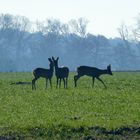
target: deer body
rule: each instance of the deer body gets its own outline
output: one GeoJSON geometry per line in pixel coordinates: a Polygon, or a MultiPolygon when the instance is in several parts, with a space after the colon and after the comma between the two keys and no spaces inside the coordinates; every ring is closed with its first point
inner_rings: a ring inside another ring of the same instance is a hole
{"type": "Polygon", "coordinates": [[[66,67],[58,68],[60,67],[55,67],[55,73],[56,77],[60,78],[64,78],[68,77],[69,73],[69,69],[66,67]]]}
{"type": "Polygon", "coordinates": [[[61,85],[61,80],[63,80],[64,84],[64,88],[67,88],[68,77],[69,75],[69,71],[68,67],[58,67],[58,59],[59,59],[58,57],[55,61],[54,57],[52,57],[53,63],[54,61],[55,73],[57,81],[56,86],[57,88],[59,83],[59,88],[61,85]]]}
{"type": "Polygon", "coordinates": [[[35,89],[36,89],[36,85],[35,84],[36,80],[40,78],[41,77],[46,79],[46,87],[47,89],[48,78],[50,83],[50,85],[52,89],[52,85],[51,81],[53,74],[54,69],[53,66],[53,60],[52,62],[51,58],[47,59],[50,61],[50,68],[48,69],[41,68],[37,68],[33,71],[34,79],[32,81],[32,90],[35,89]]]}
{"type": "Polygon", "coordinates": [[[104,83],[99,77],[104,74],[108,74],[112,75],[111,68],[110,64],[108,67],[107,65],[107,69],[104,70],[96,68],[97,67],[82,66],[81,66],[77,68],[77,72],[78,74],[74,76],[74,78],[75,88],[77,85],[77,80],[81,77],[85,75],[92,77],[92,82],[93,80],[92,85],[93,87],[94,85],[95,78],[99,80],[104,86],[106,89],[106,85],[104,83]]]}

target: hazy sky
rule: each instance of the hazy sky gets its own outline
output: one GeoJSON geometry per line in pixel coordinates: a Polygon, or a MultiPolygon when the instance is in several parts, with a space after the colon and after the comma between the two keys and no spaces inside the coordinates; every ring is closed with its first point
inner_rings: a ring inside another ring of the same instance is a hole
{"type": "Polygon", "coordinates": [[[71,19],[74,18],[84,17],[88,19],[89,21],[88,27],[88,31],[94,34],[101,34],[106,36],[107,37],[112,37],[119,36],[117,29],[121,24],[124,21],[127,25],[131,25],[135,21],[135,17],[140,13],[140,0],[0,0],[0,13],[7,13],[15,15],[20,15],[28,17],[31,21],[35,21],[36,19],[40,20],[44,20],[47,18],[56,18],[61,20],[62,21],[66,22],[71,19]]]}

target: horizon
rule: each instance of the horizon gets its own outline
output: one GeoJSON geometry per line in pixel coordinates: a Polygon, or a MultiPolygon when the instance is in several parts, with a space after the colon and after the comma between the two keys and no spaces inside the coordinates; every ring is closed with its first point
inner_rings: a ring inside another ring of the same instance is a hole
{"type": "Polygon", "coordinates": [[[82,17],[86,18],[89,21],[87,31],[95,35],[103,35],[108,38],[120,37],[119,36],[119,32],[118,34],[117,28],[119,28],[122,23],[126,23],[126,25],[130,26],[135,24],[135,19],[138,15],[140,10],[139,5],[140,5],[140,1],[139,0],[135,0],[135,4],[133,1],[129,0],[123,0],[125,1],[117,0],[119,1],[111,0],[102,1],[100,0],[86,0],[81,1],[79,0],[75,1],[73,0],[69,1],[65,0],[61,0],[57,1],[53,0],[35,0],[37,1],[29,0],[31,1],[23,0],[25,1],[11,0],[10,2],[7,0],[4,1],[0,0],[1,5],[0,6],[0,12],[1,14],[5,14],[7,13],[15,16],[17,15],[26,17],[33,22],[38,21],[36,20],[43,21],[50,18],[58,19],[62,22],[67,22],[72,19],[76,19],[82,17]]]}

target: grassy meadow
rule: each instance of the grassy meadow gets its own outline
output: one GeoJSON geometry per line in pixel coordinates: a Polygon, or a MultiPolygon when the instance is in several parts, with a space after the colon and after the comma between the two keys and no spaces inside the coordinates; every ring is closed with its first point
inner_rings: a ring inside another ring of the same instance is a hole
{"type": "Polygon", "coordinates": [[[63,89],[63,82],[60,88],[56,89],[56,80],[54,75],[53,80],[53,88],[51,89],[49,85],[47,89],[45,89],[45,79],[41,78],[36,82],[37,90],[32,92],[31,85],[17,85],[15,84],[11,85],[11,83],[16,82],[31,82],[33,77],[32,73],[0,73],[0,139],[25,139],[29,140],[36,139],[42,140],[47,139],[57,139],[55,140],[64,139],[81,140],[104,139],[140,139],[140,72],[114,72],[113,75],[114,76],[104,75],[100,78],[104,81],[108,88],[104,90],[104,86],[99,81],[95,80],[95,85],[92,89],[92,79],[89,77],[82,77],[78,82],[78,87],[74,89],[73,77],[75,73],[71,73],[69,77],[68,89],[63,89]]]}

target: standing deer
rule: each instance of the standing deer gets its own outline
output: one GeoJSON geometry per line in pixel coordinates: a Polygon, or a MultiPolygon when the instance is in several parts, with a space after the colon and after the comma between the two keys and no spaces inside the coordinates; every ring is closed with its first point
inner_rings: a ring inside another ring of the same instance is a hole
{"type": "Polygon", "coordinates": [[[57,57],[56,61],[54,57],[52,57],[52,59],[54,63],[55,70],[55,74],[57,79],[56,87],[58,87],[58,83],[60,88],[61,84],[61,80],[63,79],[64,84],[64,88],[67,88],[68,78],[69,74],[69,70],[68,67],[58,67],[58,63],[59,57],[57,57]]]}
{"type": "Polygon", "coordinates": [[[103,81],[99,78],[102,74],[106,74],[113,75],[111,69],[111,65],[109,65],[108,64],[107,69],[104,70],[93,67],[85,66],[81,66],[77,68],[77,72],[78,74],[74,76],[74,78],[75,88],[77,85],[77,80],[81,77],[85,75],[92,77],[92,86],[94,86],[94,84],[95,78],[99,80],[104,86],[106,88],[107,88],[103,81]]]}
{"type": "Polygon", "coordinates": [[[32,90],[35,89],[36,91],[36,85],[35,84],[36,80],[40,78],[41,77],[45,78],[46,80],[46,87],[47,89],[48,78],[50,83],[50,85],[52,89],[52,84],[51,80],[53,75],[54,67],[54,66],[53,62],[51,58],[48,58],[48,59],[50,63],[49,66],[51,67],[48,69],[40,68],[36,68],[33,72],[34,77],[35,77],[32,81],[32,90]]]}

